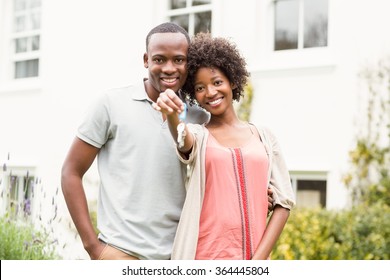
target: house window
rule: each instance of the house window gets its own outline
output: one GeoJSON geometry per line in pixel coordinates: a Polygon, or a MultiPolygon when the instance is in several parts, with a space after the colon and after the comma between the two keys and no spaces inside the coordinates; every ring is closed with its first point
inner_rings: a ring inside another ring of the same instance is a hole
{"type": "Polygon", "coordinates": [[[39,77],[39,61],[40,39],[41,17],[41,0],[13,0],[13,17],[12,42],[12,52],[14,72],[13,77],[16,79],[34,77],[39,77]]]}
{"type": "Polygon", "coordinates": [[[20,216],[27,217],[31,215],[31,204],[33,197],[33,191],[35,180],[34,182],[34,177],[29,176],[27,172],[27,175],[21,176],[16,175],[12,175],[8,176],[7,196],[8,199],[6,212],[9,212],[9,217],[14,219],[20,216]]]}
{"type": "Polygon", "coordinates": [[[326,47],[328,44],[328,0],[274,0],[275,23],[274,42],[274,50],[299,49],[317,47],[326,47]]]}
{"type": "Polygon", "coordinates": [[[186,29],[190,36],[200,32],[211,32],[212,15],[211,8],[211,0],[170,0],[170,6],[168,12],[168,16],[171,22],[177,23],[185,29],[186,29]]]}
{"type": "Polygon", "coordinates": [[[311,208],[318,207],[326,207],[326,181],[318,180],[297,180],[297,205],[300,207],[307,207],[311,208]]]}
{"type": "Polygon", "coordinates": [[[9,199],[8,204],[9,210],[9,214],[11,218],[15,218],[19,210],[19,181],[17,176],[9,176],[9,199]]]}
{"type": "Polygon", "coordinates": [[[326,206],[327,186],[326,173],[318,172],[320,173],[294,173],[290,174],[293,188],[296,194],[296,203],[297,207],[310,208],[322,207],[325,208],[326,206]]]}

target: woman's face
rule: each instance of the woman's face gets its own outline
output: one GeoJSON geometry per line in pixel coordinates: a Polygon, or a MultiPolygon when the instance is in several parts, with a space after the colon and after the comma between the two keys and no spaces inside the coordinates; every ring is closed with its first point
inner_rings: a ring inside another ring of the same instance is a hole
{"type": "Polygon", "coordinates": [[[226,109],[232,107],[233,98],[232,85],[229,80],[222,71],[217,68],[203,67],[196,72],[195,79],[195,97],[197,101],[201,106],[212,114],[216,115],[224,113],[226,109]]]}

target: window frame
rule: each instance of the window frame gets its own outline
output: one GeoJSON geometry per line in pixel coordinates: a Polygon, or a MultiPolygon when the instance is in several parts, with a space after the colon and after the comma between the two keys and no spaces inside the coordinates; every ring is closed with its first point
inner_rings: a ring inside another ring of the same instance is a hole
{"type": "MultiPolygon", "coordinates": [[[[299,190],[298,180],[299,181],[321,181],[325,182],[325,201],[323,206],[321,203],[321,196],[319,202],[323,208],[327,208],[328,198],[327,200],[328,192],[328,177],[327,179],[328,173],[325,171],[290,171],[290,177],[294,193],[295,193],[296,197],[297,197],[299,190]]],[[[301,207],[300,206],[297,201],[297,207],[301,207]]],[[[304,207],[309,207],[307,206],[301,206],[304,207]]]]}
{"type": "Polygon", "coordinates": [[[19,53],[15,57],[15,35],[13,31],[14,25],[14,15],[13,10],[14,4],[14,0],[6,0],[4,1],[0,1],[0,61],[4,62],[0,64],[0,95],[5,94],[26,93],[28,94],[41,92],[42,88],[42,43],[42,33],[44,1],[41,1],[40,12],[41,16],[41,25],[39,30],[30,31],[30,33],[23,33],[23,35],[29,34],[33,35],[39,32],[40,36],[40,49],[29,54],[23,53],[19,53]],[[23,59],[34,59],[39,58],[39,75],[35,77],[21,78],[15,79],[15,61],[23,61],[23,59]]]}
{"type": "Polygon", "coordinates": [[[327,10],[328,8],[327,17],[327,44],[324,46],[304,47],[305,41],[305,5],[304,0],[272,0],[273,20],[273,36],[272,47],[274,52],[289,51],[305,50],[315,48],[329,48],[329,0],[327,0],[327,10]],[[297,48],[283,49],[276,49],[276,3],[283,1],[298,1],[298,21],[297,48]]]}
{"type": "Polygon", "coordinates": [[[258,15],[256,22],[256,32],[255,45],[256,51],[253,59],[256,63],[252,66],[251,71],[254,76],[268,74],[278,74],[280,70],[287,74],[297,70],[305,72],[310,71],[329,71],[334,69],[337,65],[337,50],[334,45],[332,36],[334,27],[332,23],[333,7],[332,2],[328,0],[328,26],[327,47],[315,47],[300,49],[289,49],[277,51],[274,50],[275,36],[275,8],[274,4],[275,0],[266,0],[258,3],[257,7],[258,15]]]}
{"type": "MultiPolygon", "coordinates": [[[[195,34],[195,14],[200,13],[206,12],[210,12],[211,14],[211,19],[210,17],[211,25],[211,29],[213,29],[212,19],[213,17],[213,0],[210,0],[211,3],[207,4],[192,6],[192,4],[193,0],[186,0],[186,7],[181,8],[173,9],[170,8],[170,4],[168,4],[167,14],[166,14],[169,19],[175,16],[188,15],[188,32],[190,36],[196,35],[195,34]]],[[[209,31],[212,33],[212,30],[209,31]]]]}
{"type": "Polygon", "coordinates": [[[27,219],[31,218],[34,208],[35,186],[37,182],[37,178],[35,175],[35,167],[31,166],[11,165],[7,165],[5,170],[0,173],[0,191],[3,195],[0,198],[1,203],[0,212],[1,215],[8,213],[9,217],[14,220],[22,217],[27,219]],[[14,178],[16,186],[11,186],[11,178],[14,178]],[[11,209],[11,204],[16,205],[16,209],[11,209]],[[28,210],[28,214],[26,210],[27,201],[29,201],[28,210]],[[14,198],[13,192],[16,196],[14,198]]]}
{"type": "MultiPolygon", "coordinates": [[[[35,78],[40,78],[40,66],[41,62],[40,58],[41,40],[42,18],[42,0],[39,6],[20,11],[15,10],[15,0],[11,0],[10,10],[12,11],[11,15],[11,26],[9,41],[10,43],[10,47],[9,51],[11,59],[11,64],[9,70],[9,75],[12,80],[17,80],[35,78]],[[33,60],[38,60],[38,69],[36,75],[21,77],[17,77],[16,68],[17,63],[30,61],[33,60]],[[18,16],[24,16],[26,19],[26,27],[24,30],[20,31],[15,30],[15,18],[18,16]],[[24,52],[16,52],[16,39],[22,39],[27,37],[27,50],[24,52]],[[39,15],[39,27],[35,29],[30,28],[31,15],[35,13],[39,15]],[[38,50],[32,50],[29,46],[29,44],[32,45],[31,39],[37,35],[39,39],[39,46],[38,50]]],[[[30,5],[33,0],[26,0],[26,5],[30,5]]]]}

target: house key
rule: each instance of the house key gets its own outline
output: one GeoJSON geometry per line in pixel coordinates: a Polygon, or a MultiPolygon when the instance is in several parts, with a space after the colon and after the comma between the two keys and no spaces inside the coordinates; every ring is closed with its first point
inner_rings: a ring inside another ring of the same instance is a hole
{"type": "Polygon", "coordinates": [[[184,121],[186,117],[187,111],[187,107],[185,103],[184,104],[184,110],[179,114],[179,118],[180,122],[177,127],[178,138],[177,136],[177,138],[178,148],[182,148],[184,146],[184,142],[186,134],[184,121]]]}

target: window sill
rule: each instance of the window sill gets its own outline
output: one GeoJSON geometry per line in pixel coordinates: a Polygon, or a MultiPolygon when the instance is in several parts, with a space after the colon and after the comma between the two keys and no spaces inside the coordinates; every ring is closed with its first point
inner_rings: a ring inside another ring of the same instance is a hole
{"type": "Polygon", "coordinates": [[[41,84],[41,80],[38,78],[26,78],[22,79],[18,79],[1,83],[0,88],[0,95],[2,94],[15,93],[28,93],[37,92],[41,91],[42,86],[41,84]]]}
{"type": "Polygon", "coordinates": [[[315,68],[320,69],[328,69],[336,67],[336,62],[334,54],[327,48],[314,48],[312,49],[296,50],[274,51],[261,55],[258,59],[259,63],[251,69],[251,73],[255,73],[281,71],[287,71],[311,69],[315,68]]]}

